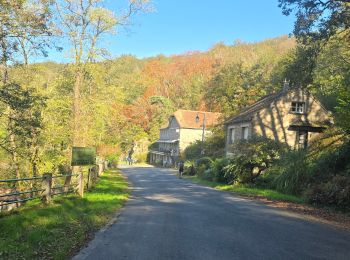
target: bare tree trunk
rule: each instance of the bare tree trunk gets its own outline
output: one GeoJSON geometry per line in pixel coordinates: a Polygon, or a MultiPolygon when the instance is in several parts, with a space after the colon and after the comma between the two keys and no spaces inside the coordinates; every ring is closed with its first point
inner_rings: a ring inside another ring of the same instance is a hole
{"type": "MultiPolygon", "coordinates": [[[[83,70],[81,66],[77,65],[77,69],[74,86],[73,95],[74,95],[73,100],[73,146],[81,146],[83,145],[82,140],[82,134],[83,136],[81,125],[81,112],[80,91],[82,86],[83,78],[83,70]]],[[[80,171],[80,167],[78,166],[73,166],[72,168],[72,172],[75,173],[79,173],[80,171]]]]}
{"type": "Polygon", "coordinates": [[[80,127],[81,121],[80,92],[83,79],[83,73],[82,68],[78,65],[75,81],[73,95],[74,95],[73,100],[73,146],[77,146],[82,145],[81,140],[80,127]]]}

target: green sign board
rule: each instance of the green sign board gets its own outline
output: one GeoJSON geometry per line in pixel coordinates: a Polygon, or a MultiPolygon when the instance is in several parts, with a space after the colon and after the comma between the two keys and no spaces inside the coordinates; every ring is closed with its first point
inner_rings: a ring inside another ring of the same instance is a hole
{"type": "Polygon", "coordinates": [[[96,162],[96,149],[92,147],[73,147],[72,152],[72,161],[71,165],[74,166],[79,166],[94,165],[96,162]]]}

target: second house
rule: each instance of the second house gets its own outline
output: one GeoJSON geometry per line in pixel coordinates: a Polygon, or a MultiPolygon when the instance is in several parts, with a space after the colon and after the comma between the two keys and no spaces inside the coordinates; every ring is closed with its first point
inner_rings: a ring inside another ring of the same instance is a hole
{"type": "Polygon", "coordinates": [[[164,127],[160,129],[160,137],[155,146],[150,152],[150,163],[155,164],[160,164],[164,166],[173,166],[179,159],[180,153],[188,146],[196,141],[201,140],[211,133],[211,127],[217,124],[221,114],[217,113],[200,111],[184,110],[177,110],[174,114],[169,117],[168,124],[164,127]]]}

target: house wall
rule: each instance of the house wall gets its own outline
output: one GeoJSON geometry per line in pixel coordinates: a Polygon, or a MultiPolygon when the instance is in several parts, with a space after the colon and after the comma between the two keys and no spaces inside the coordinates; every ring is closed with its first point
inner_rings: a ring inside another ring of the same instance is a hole
{"type": "Polygon", "coordinates": [[[225,151],[226,155],[230,155],[230,151],[229,147],[233,144],[231,142],[230,144],[230,139],[229,132],[230,134],[230,129],[233,128],[235,129],[234,134],[234,140],[237,141],[243,139],[243,133],[242,128],[244,127],[248,127],[248,138],[251,138],[252,134],[252,126],[251,122],[247,121],[246,122],[242,122],[230,124],[227,126],[225,131],[226,133],[225,151]]]}
{"type": "MultiPolygon", "coordinates": [[[[322,122],[331,120],[330,115],[313,96],[306,92],[299,90],[287,92],[289,93],[274,101],[267,107],[262,109],[254,114],[252,119],[249,123],[249,136],[256,135],[265,137],[288,144],[291,148],[296,146],[297,131],[288,130],[291,123],[296,120],[301,120],[312,125],[322,122]],[[305,112],[302,114],[296,114],[291,112],[291,103],[294,101],[301,102],[305,102],[305,112]]],[[[226,127],[226,154],[229,155],[230,153],[228,136],[230,127],[236,127],[237,131],[235,140],[239,140],[241,136],[242,123],[238,123],[234,124],[228,124],[226,127]]],[[[317,133],[312,133],[308,132],[308,139],[311,140],[319,134],[317,133]]]]}
{"type": "Polygon", "coordinates": [[[173,117],[171,117],[169,124],[170,125],[166,128],[160,129],[160,140],[174,140],[179,139],[180,135],[180,127],[175,118],[173,117]]]}
{"type": "MultiPolygon", "coordinates": [[[[202,129],[195,129],[181,128],[180,131],[180,140],[179,144],[180,148],[180,152],[183,152],[187,146],[188,146],[192,143],[193,143],[197,140],[202,140],[202,129]]],[[[207,136],[211,134],[211,131],[209,130],[205,130],[205,136],[207,136]]]]}
{"type": "MultiPolygon", "coordinates": [[[[286,143],[291,147],[295,147],[296,143],[296,136],[297,132],[295,131],[288,130],[290,124],[296,120],[305,122],[312,125],[318,124],[319,122],[330,121],[330,115],[313,96],[306,92],[299,90],[291,91],[284,96],[270,104],[270,106],[261,110],[254,115],[252,122],[252,131],[254,134],[273,139],[277,141],[286,143]],[[293,101],[300,102],[305,102],[305,112],[302,114],[296,114],[291,112],[291,104],[293,101]]],[[[309,133],[308,139],[311,140],[320,133],[309,133]]]]}

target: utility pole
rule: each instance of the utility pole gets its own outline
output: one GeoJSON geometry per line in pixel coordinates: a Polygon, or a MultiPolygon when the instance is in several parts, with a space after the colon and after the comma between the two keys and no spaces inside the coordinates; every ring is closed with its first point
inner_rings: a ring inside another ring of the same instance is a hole
{"type": "Polygon", "coordinates": [[[196,118],[196,122],[198,123],[200,119],[199,114],[200,113],[204,114],[203,115],[202,130],[202,137],[201,150],[201,154],[204,155],[204,148],[205,136],[206,120],[206,113],[204,112],[198,112],[196,118]]]}

